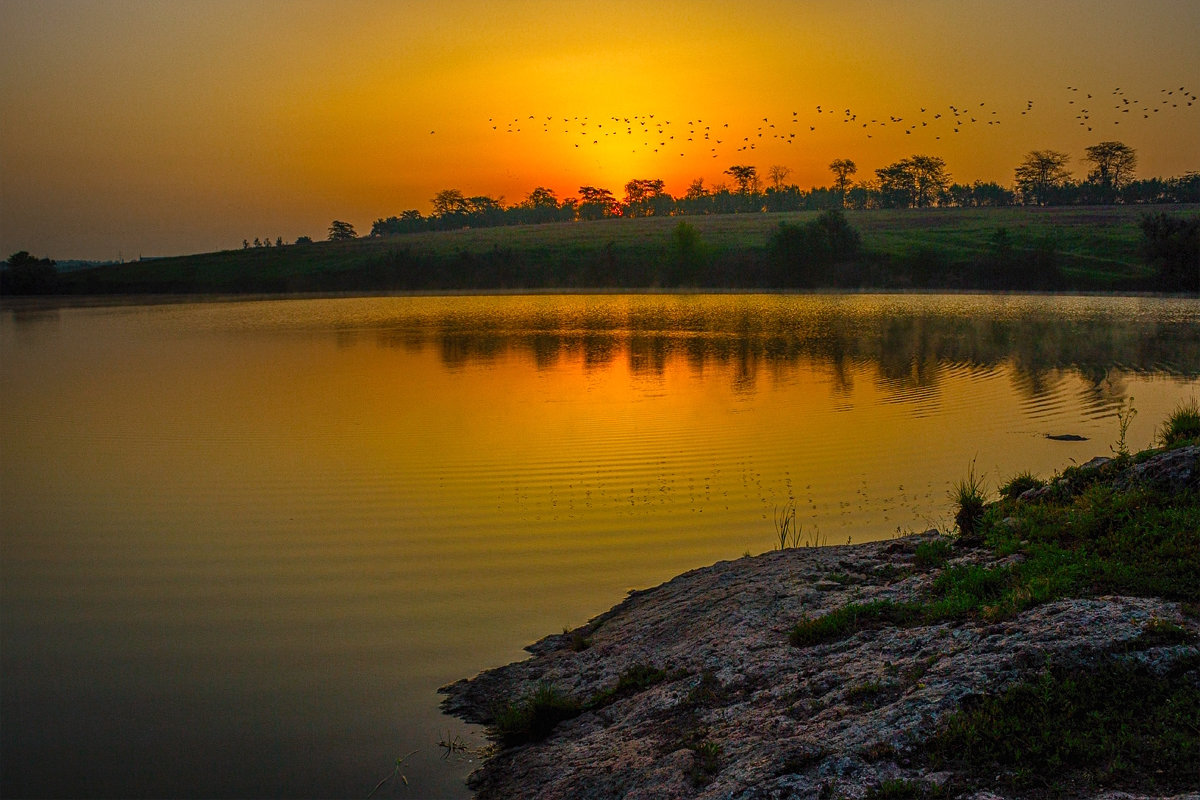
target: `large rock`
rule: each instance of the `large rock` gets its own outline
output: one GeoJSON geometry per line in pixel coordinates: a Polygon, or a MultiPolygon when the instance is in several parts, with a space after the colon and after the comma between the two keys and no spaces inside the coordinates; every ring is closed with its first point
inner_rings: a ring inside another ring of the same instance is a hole
{"type": "MultiPolygon", "coordinates": [[[[444,687],[446,711],[486,725],[497,703],[524,696],[540,682],[548,682],[582,702],[615,685],[621,673],[640,663],[668,671],[669,677],[661,683],[560,724],[546,740],[497,752],[470,778],[479,798],[535,797],[544,798],[816,798],[835,789],[836,796],[860,797],[887,778],[937,782],[946,778],[901,765],[903,752],[970,696],[991,693],[1032,676],[1047,664],[1087,663],[1127,648],[1151,619],[1166,619],[1198,633],[1198,621],[1182,616],[1178,604],[1150,598],[1106,597],[1048,602],[1009,620],[868,630],[839,641],[807,647],[790,646],[787,632],[802,616],[817,616],[854,601],[917,599],[935,575],[913,565],[916,545],[937,535],[932,533],[864,545],[776,551],[689,572],[653,589],[637,593],[577,631],[548,637],[528,647],[533,657],[444,687]],[[702,742],[719,749],[717,769],[705,772],[697,746],[702,742]],[[571,648],[585,638],[591,642],[585,650],[571,648]]],[[[1162,661],[1197,649],[1178,645],[1144,656],[1162,661]]],[[[1000,563],[982,548],[958,557],[963,562],[1000,563]]]]}

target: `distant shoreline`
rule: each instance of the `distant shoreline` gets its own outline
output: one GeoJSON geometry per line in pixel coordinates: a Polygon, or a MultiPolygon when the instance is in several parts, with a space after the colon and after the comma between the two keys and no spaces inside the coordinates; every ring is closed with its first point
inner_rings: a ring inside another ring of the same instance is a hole
{"type": "Polygon", "coordinates": [[[862,237],[861,251],[843,260],[807,262],[805,253],[777,249],[775,238],[783,226],[806,226],[818,218],[818,212],[789,212],[599,220],[429,232],[159,258],[63,272],[31,294],[83,296],[139,295],[310,296],[382,294],[684,292],[966,292],[1137,293],[1171,291],[1145,254],[1140,220],[1151,213],[1191,219],[1200,216],[1200,206],[945,208],[845,212],[846,223],[862,237]]]}

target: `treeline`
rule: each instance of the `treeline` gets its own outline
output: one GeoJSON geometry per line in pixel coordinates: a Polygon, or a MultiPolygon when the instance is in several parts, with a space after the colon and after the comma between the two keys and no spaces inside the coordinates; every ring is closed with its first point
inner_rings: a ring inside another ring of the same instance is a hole
{"type": "Polygon", "coordinates": [[[873,179],[854,181],[858,166],[847,158],[830,163],[835,184],[806,190],[785,181],[791,169],[777,164],[768,169],[768,187],[754,165],[734,165],[725,170],[731,181],[708,188],[699,177],[678,198],[665,191],[664,180],[634,179],[625,184],[623,198],[602,187],[580,186],[577,196],[560,199],[550,188],[538,187],[517,204],[505,205],[502,198],[466,195],[454,188],[441,191],[432,200],[432,212],[427,216],[414,209],[373,222],[369,235],[376,237],[435,230],[589,220],[613,217],[676,216],[842,209],[866,210],[887,208],[1046,206],[1123,204],[1130,205],[1200,203],[1200,171],[1173,178],[1135,179],[1136,151],[1120,142],[1102,142],[1086,149],[1085,162],[1090,165],[1085,179],[1076,180],[1068,170],[1069,155],[1053,150],[1031,151],[1015,169],[1011,188],[992,182],[954,183],[942,158],[918,154],[875,170],[873,179]]]}

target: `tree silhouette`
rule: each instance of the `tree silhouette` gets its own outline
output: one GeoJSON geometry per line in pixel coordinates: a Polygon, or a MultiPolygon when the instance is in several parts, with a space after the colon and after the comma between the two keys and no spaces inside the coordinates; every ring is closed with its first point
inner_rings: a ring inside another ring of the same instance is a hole
{"type": "Polygon", "coordinates": [[[1071,158],[1065,153],[1052,150],[1035,150],[1027,154],[1024,161],[1015,168],[1014,182],[1026,202],[1032,201],[1036,205],[1043,206],[1048,203],[1053,191],[1067,182],[1070,178],[1070,173],[1066,166],[1071,158]]]}
{"type": "Polygon", "coordinates": [[[579,219],[598,219],[604,217],[619,215],[619,207],[610,190],[589,186],[582,186],[578,189],[580,195],[578,209],[579,219]]]}
{"type": "Polygon", "coordinates": [[[746,194],[752,191],[757,191],[758,187],[758,180],[757,171],[754,166],[742,165],[735,165],[723,171],[724,173],[730,175],[737,185],[739,193],[746,194]]]}
{"type": "Polygon", "coordinates": [[[783,165],[772,165],[768,171],[768,176],[774,189],[778,190],[782,189],[784,182],[792,170],[788,167],[783,165]]]}
{"type": "Polygon", "coordinates": [[[846,159],[839,159],[832,162],[829,166],[835,177],[835,182],[834,187],[837,189],[841,199],[841,206],[845,207],[846,194],[849,188],[850,182],[850,177],[857,172],[857,166],[852,160],[846,159]]]}
{"type": "Polygon", "coordinates": [[[433,215],[437,217],[446,218],[470,213],[470,203],[460,190],[453,189],[441,190],[432,200],[433,215]]]}
{"type": "Polygon", "coordinates": [[[357,238],[357,234],[352,224],[338,220],[334,220],[330,225],[328,231],[328,241],[343,241],[352,240],[357,238]]]}
{"type": "Polygon", "coordinates": [[[654,199],[663,196],[665,185],[664,181],[655,179],[635,179],[628,182],[625,186],[625,202],[629,215],[634,217],[651,215],[655,212],[654,199]]]}
{"type": "Polygon", "coordinates": [[[1105,141],[1085,149],[1085,160],[1093,164],[1094,168],[1088,175],[1088,180],[1101,188],[1110,201],[1115,193],[1132,180],[1137,163],[1136,150],[1118,141],[1105,141]]]}
{"type": "Polygon", "coordinates": [[[921,155],[914,155],[909,158],[876,170],[884,202],[888,205],[926,207],[934,204],[947,189],[950,179],[943,160],[937,157],[921,155]]]}
{"type": "Polygon", "coordinates": [[[31,294],[50,293],[56,290],[58,278],[57,266],[54,261],[44,258],[40,259],[33,256],[28,251],[19,251],[12,254],[0,267],[0,293],[9,294],[31,294]]]}

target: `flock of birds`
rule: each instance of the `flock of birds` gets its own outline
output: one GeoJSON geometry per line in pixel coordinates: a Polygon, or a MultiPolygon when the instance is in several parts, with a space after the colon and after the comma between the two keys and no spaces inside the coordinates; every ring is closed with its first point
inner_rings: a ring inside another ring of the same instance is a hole
{"type": "MultiPolygon", "coordinates": [[[[993,127],[1036,114],[1034,100],[1027,100],[1024,105],[1004,112],[984,102],[938,107],[920,107],[898,114],[867,114],[853,108],[818,105],[808,112],[792,111],[779,117],[764,116],[749,125],[735,121],[696,118],[674,120],[653,114],[615,115],[600,117],[532,114],[505,119],[489,118],[487,123],[493,134],[511,136],[523,134],[564,135],[576,149],[614,144],[629,147],[631,153],[700,154],[718,158],[755,150],[773,142],[791,146],[832,127],[855,132],[869,139],[889,133],[899,136],[927,137],[935,141],[967,132],[973,128],[993,127]]],[[[1185,86],[1164,88],[1152,99],[1130,98],[1120,87],[1113,89],[1107,102],[1078,87],[1068,86],[1064,107],[1080,125],[1090,131],[1118,125],[1162,119],[1157,115],[1194,106],[1198,96],[1185,86]]]]}

